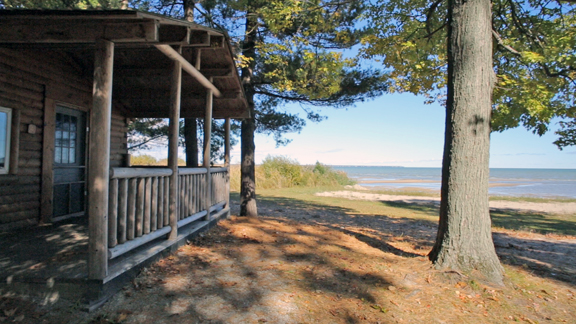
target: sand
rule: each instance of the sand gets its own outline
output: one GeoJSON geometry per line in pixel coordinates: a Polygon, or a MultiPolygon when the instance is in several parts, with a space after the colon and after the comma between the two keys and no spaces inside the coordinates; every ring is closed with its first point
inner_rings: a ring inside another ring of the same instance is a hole
{"type": "MultiPolygon", "coordinates": [[[[361,192],[344,190],[344,191],[321,192],[316,194],[318,196],[343,198],[357,200],[384,201],[401,202],[415,204],[429,204],[440,205],[440,197],[413,196],[403,195],[391,195],[365,192],[361,192]]],[[[522,211],[555,214],[576,214],[576,203],[572,202],[563,203],[559,202],[548,203],[544,202],[540,203],[534,202],[496,201],[490,201],[490,209],[522,211]]]]}

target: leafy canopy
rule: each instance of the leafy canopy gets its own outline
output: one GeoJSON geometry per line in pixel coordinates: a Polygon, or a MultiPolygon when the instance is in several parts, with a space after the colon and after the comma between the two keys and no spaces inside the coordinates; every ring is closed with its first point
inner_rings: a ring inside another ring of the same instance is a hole
{"type": "MultiPolygon", "coordinates": [[[[492,130],[501,131],[521,125],[540,135],[545,134],[554,118],[559,118],[561,129],[555,133],[559,136],[554,143],[561,149],[566,146],[576,144],[576,125],[574,121],[576,116],[576,4],[559,2],[534,0],[493,0],[492,5],[493,15],[492,19],[494,46],[494,69],[496,80],[493,101],[492,130]]],[[[372,33],[362,39],[362,52],[365,57],[379,59],[390,74],[389,91],[406,92],[427,96],[427,102],[444,101],[447,69],[446,47],[447,29],[447,0],[416,0],[412,1],[378,1],[373,4],[368,18],[372,33]]]]}
{"type": "MultiPolygon", "coordinates": [[[[343,107],[351,105],[355,102],[378,96],[385,90],[379,71],[362,68],[358,57],[345,57],[343,51],[358,43],[367,30],[357,27],[365,9],[363,2],[310,0],[311,1],[283,0],[264,1],[260,0],[206,0],[195,4],[195,22],[226,31],[236,46],[238,67],[250,67],[252,72],[248,87],[254,88],[256,131],[273,135],[279,145],[288,143],[281,134],[300,131],[307,121],[296,113],[286,109],[285,104],[291,102],[300,103],[308,120],[319,121],[324,118],[311,107],[343,107]],[[245,55],[249,45],[244,43],[245,34],[255,31],[256,38],[250,55],[245,55]],[[248,18],[256,21],[254,29],[248,28],[248,18]]],[[[179,18],[184,17],[183,1],[165,1],[131,1],[131,5],[139,9],[156,12],[179,18]]]]}

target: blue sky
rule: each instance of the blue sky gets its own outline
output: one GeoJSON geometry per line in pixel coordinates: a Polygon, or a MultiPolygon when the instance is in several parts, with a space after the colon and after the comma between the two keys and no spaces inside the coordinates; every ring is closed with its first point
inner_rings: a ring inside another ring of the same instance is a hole
{"type": "MultiPolygon", "coordinates": [[[[312,164],[317,161],[331,165],[371,165],[415,167],[441,167],[444,131],[444,108],[437,104],[425,105],[423,98],[408,94],[389,94],[368,102],[360,103],[355,107],[344,109],[336,109],[324,108],[321,112],[329,118],[319,123],[308,122],[300,134],[286,134],[292,141],[289,145],[276,148],[272,136],[256,135],[256,160],[258,164],[268,155],[280,155],[287,156],[303,164],[312,164]]],[[[552,143],[556,137],[552,131],[542,137],[535,135],[523,128],[519,127],[502,133],[492,133],[490,167],[495,168],[576,168],[576,147],[570,147],[560,151],[552,143]]],[[[166,149],[158,147],[148,153],[143,151],[136,154],[149,154],[159,158],[166,158],[166,149]]],[[[232,148],[232,163],[240,163],[240,144],[232,148]]],[[[298,105],[292,105],[285,108],[294,112],[302,111],[298,105]]]]}
{"type": "MultiPolygon", "coordinates": [[[[256,135],[256,159],[258,164],[268,155],[284,155],[297,160],[302,164],[312,164],[318,161],[331,165],[381,165],[415,167],[441,167],[444,131],[444,108],[437,104],[425,105],[423,98],[408,94],[389,94],[346,110],[325,108],[321,111],[329,118],[319,123],[309,122],[300,134],[290,134],[286,136],[294,141],[287,146],[276,148],[274,140],[268,136],[256,135]]],[[[552,132],[541,137],[533,134],[522,127],[500,133],[493,133],[491,137],[491,157],[490,166],[494,168],[576,168],[576,148],[567,148],[560,152],[552,143],[556,137],[552,132]]],[[[240,162],[240,145],[232,149],[232,163],[240,162]]],[[[287,107],[296,111],[300,110],[298,105],[287,107]]]]}

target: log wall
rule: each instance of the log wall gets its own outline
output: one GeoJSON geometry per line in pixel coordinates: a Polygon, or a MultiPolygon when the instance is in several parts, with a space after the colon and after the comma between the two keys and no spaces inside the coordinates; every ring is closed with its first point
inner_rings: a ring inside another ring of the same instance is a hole
{"type": "MultiPolygon", "coordinates": [[[[47,136],[54,136],[45,131],[45,125],[46,111],[50,114],[54,114],[54,105],[60,105],[88,112],[91,106],[92,78],[92,66],[83,66],[65,54],[43,50],[16,50],[0,48],[0,106],[12,109],[19,114],[18,153],[17,168],[13,168],[16,174],[0,175],[0,231],[36,224],[41,220],[42,203],[51,205],[51,166],[47,164],[45,142],[47,136]],[[29,133],[29,125],[35,125],[35,132],[29,133]],[[42,198],[43,191],[46,197],[42,198]]],[[[111,153],[111,167],[123,166],[126,151],[126,120],[118,109],[112,112],[111,153]]]]}

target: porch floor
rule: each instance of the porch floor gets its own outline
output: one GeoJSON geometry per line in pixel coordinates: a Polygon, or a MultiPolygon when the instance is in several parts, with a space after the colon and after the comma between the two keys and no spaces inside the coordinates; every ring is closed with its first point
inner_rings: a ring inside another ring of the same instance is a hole
{"type": "Polygon", "coordinates": [[[66,279],[87,279],[88,222],[86,217],[71,219],[51,225],[39,226],[4,233],[0,233],[0,281],[10,277],[28,279],[45,279],[49,278],[66,279]]]}

